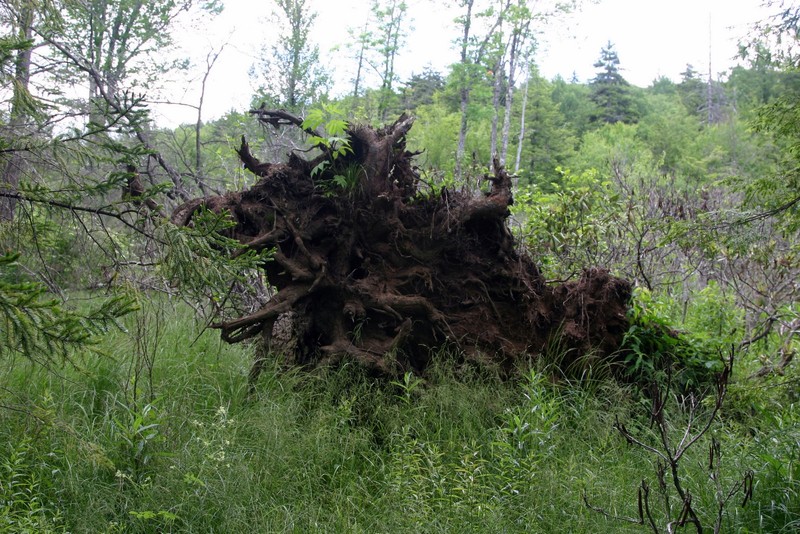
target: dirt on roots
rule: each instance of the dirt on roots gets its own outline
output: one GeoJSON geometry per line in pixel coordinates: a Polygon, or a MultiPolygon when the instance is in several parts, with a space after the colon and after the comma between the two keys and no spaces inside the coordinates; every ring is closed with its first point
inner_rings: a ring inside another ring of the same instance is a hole
{"type": "MultiPolygon", "coordinates": [[[[548,285],[531,257],[518,249],[507,223],[513,201],[511,176],[495,161],[494,173],[483,178],[489,182],[488,191],[477,195],[445,188],[433,190],[424,186],[404,141],[414,119],[405,115],[382,129],[353,124],[347,129],[351,151],[337,157],[324,145],[320,156],[307,160],[293,153],[286,164],[262,163],[253,156],[244,137],[238,153],[245,168],[260,178],[249,190],[189,201],[173,211],[172,222],[187,226],[200,208],[229,213],[235,224],[227,233],[251,250],[274,249],[273,260],[263,266],[268,283],[276,289],[274,296],[256,313],[215,324],[225,341],[238,342],[260,335],[267,352],[282,353],[291,365],[313,366],[355,361],[376,374],[394,376],[406,370],[422,373],[442,347],[456,347],[464,359],[511,372],[521,360],[532,360],[554,346],[566,357],[560,365],[571,366],[587,355],[604,359],[616,352],[628,327],[627,313],[632,285],[600,268],[587,268],[579,280],[560,285],[548,285]]],[[[276,127],[304,128],[302,120],[282,111],[252,110],[261,122],[276,127]]],[[[250,376],[255,380],[262,366],[258,359],[250,376]]]]}

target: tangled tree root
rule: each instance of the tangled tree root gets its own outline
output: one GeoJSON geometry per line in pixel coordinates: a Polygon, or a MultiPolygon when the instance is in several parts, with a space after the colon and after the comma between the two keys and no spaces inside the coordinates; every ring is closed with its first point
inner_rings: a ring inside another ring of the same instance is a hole
{"type": "MultiPolygon", "coordinates": [[[[351,152],[336,157],[322,145],[323,154],[309,161],[292,154],[286,164],[263,163],[254,157],[244,137],[238,152],[245,168],[261,179],[249,190],[189,201],[175,210],[172,222],[186,226],[200,207],[230,214],[236,224],[228,233],[251,250],[274,249],[273,261],[264,264],[265,277],[278,291],[258,312],[214,325],[229,343],[261,336],[267,350],[278,337],[290,363],[309,366],[355,360],[376,374],[393,375],[404,370],[424,371],[436,349],[449,345],[457,347],[464,358],[511,371],[520,359],[533,359],[555,343],[568,357],[567,365],[588,352],[600,357],[614,353],[628,327],[626,313],[632,286],[600,269],[587,269],[580,280],[551,288],[529,256],[518,251],[507,225],[512,197],[510,175],[495,161],[495,174],[485,176],[491,188],[479,196],[447,189],[425,194],[404,139],[414,120],[404,115],[382,130],[354,124],[348,130],[351,152]]],[[[253,110],[263,124],[303,126],[300,119],[282,111],[253,110]]],[[[254,366],[251,379],[258,377],[260,359],[254,366]]]]}

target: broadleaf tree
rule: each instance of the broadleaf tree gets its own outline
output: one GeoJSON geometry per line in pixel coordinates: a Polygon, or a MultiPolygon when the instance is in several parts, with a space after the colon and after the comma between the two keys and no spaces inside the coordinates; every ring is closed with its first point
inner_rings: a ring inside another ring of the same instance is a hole
{"type": "Polygon", "coordinates": [[[377,72],[381,82],[378,107],[378,118],[382,121],[386,121],[392,97],[393,97],[396,77],[395,64],[396,59],[405,43],[405,38],[407,34],[408,10],[407,2],[401,0],[372,0],[371,11],[375,30],[373,34],[372,49],[376,60],[372,65],[373,69],[377,72]]]}
{"type": "Polygon", "coordinates": [[[274,0],[275,8],[270,19],[279,30],[275,42],[263,48],[258,63],[254,68],[256,76],[262,81],[256,98],[267,101],[271,104],[295,111],[312,103],[327,91],[329,79],[320,59],[319,46],[311,41],[311,33],[318,15],[310,6],[308,0],[274,0]]]}
{"type": "Polygon", "coordinates": [[[510,26],[505,45],[505,64],[506,92],[504,100],[505,106],[499,159],[501,164],[505,164],[508,152],[512,112],[517,78],[519,71],[524,71],[533,60],[536,49],[536,39],[539,32],[557,16],[570,12],[578,6],[578,0],[562,1],[520,0],[510,3],[507,18],[510,26]]]}
{"type": "MultiPolygon", "coordinates": [[[[800,103],[797,90],[790,90],[757,108],[753,126],[756,131],[772,137],[783,149],[774,174],[755,181],[748,186],[748,198],[765,212],[755,216],[761,217],[779,214],[789,216],[791,222],[789,230],[796,230],[800,225],[800,151],[800,103]]],[[[793,2],[770,0],[765,5],[776,10],[769,20],[756,25],[762,39],[742,44],[740,52],[745,59],[750,59],[756,69],[764,69],[764,64],[768,63],[786,73],[796,75],[800,69],[800,6],[793,2]]]]}
{"type": "Polygon", "coordinates": [[[150,2],[142,0],[91,0],[84,2],[66,2],[53,4],[44,23],[34,28],[34,32],[42,44],[42,69],[51,87],[70,85],[86,91],[86,99],[82,100],[71,94],[57,94],[55,100],[65,115],[85,118],[85,124],[77,124],[74,118],[68,123],[75,126],[71,138],[82,138],[107,146],[112,152],[136,145],[149,155],[146,166],[141,156],[117,158],[117,166],[133,165],[147,174],[152,185],[158,183],[164,175],[173,183],[169,195],[173,198],[187,198],[189,194],[183,176],[157,149],[151,136],[148,112],[148,93],[157,94],[160,87],[159,78],[168,71],[185,64],[170,53],[179,23],[217,14],[222,9],[218,0],[169,0],[165,2],[150,2]]]}
{"type": "Polygon", "coordinates": [[[491,3],[478,0],[457,0],[454,5],[461,10],[461,15],[454,20],[459,32],[459,36],[456,42],[460,52],[459,60],[452,69],[458,83],[459,105],[461,117],[455,167],[456,179],[462,179],[462,165],[465,154],[467,135],[469,129],[468,112],[473,88],[486,73],[483,63],[490,50],[490,46],[498,31],[505,15],[504,11],[497,12],[491,3]]]}
{"type": "Polygon", "coordinates": [[[103,120],[101,116],[107,100],[117,98],[120,91],[132,87],[134,79],[139,91],[151,89],[153,82],[168,70],[181,65],[175,61],[166,61],[165,51],[173,44],[175,23],[183,15],[198,6],[207,11],[216,12],[221,8],[216,1],[202,2],[195,0],[168,0],[157,2],[142,0],[89,0],[82,2],[64,1],[58,6],[61,12],[60,24],[51,25],[46,32],[47,40],[60,43],[85,64],[80,66],[74,65],[68,67],[68,77],[87,85],[92,119],[98,123],[103,120]],[[93,76],[85,71],[89,68],[99,75],[93,76]]]}

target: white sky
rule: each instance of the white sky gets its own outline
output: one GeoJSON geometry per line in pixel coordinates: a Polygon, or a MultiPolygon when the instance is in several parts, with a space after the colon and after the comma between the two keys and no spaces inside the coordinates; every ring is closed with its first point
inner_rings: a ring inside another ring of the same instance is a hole
{"type": "MultiPolygon", "coordinates": [[[[568,80],[575,72],[580,81],[587,81],[595,75],[593,64],[599,57],[601,48],[610,40],[618,53],[623,76],[633,84],[646,87],[661,74],[677,81],[688,62],[705,75],[710,67],[715,77],[734,65],[738,39],[747,34],[750,25],[770,13],[761,7],[761,0],[601,0],[545,27],[536,60],[544,77],[551,78],[560,75],[568,80]]],[[[225,11],[205,27],[186,32],[178,38],[183,48],[197,64],[204,65],[207,52],[228,43],[209,77],[204,108],[204,119],[217,118],[231,109],[246,110],[254,90],[247,71],[255,61],[263,44],[275,37],[277,30],[268,20],[272,1],[225,0],[225,11]]],[[[428,65],[442,72],[459,58],[452,44],[457,31],[452,19],[459,14],[443,6],[447,3],[430,0],[408,0],[412,30],[397,61],[396,69],[402,81],[428,65]]],[[[360,28],[369,10],[369,0],[309,0],[319,14],[314,32],[326,64],[335,65],[334,94],[348,92],[353,66],[330,49],[346,43],[348,26],[360,28]]],[[[168,125],[195,120],[196,111],[177,106],[157,106],[153,116],[159,124],[168,125]]],[[[182,82],[171,90],[171,100],[197,104],[201,73],[191,83],[182,82]]]]}

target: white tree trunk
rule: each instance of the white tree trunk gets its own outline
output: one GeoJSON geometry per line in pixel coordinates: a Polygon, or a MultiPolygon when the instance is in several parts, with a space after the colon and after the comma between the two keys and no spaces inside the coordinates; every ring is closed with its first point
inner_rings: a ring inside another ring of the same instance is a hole
{"type": "Polygon", "coordinates": [[[526,111],[528,96],[529,82],[529,78],[526,78],[524,89],[520,121],[520,130],[518,138],[515,166],[515,174],[519,172],[520,169],[521,155],[525,134],[525,127],[526,111]]]}

